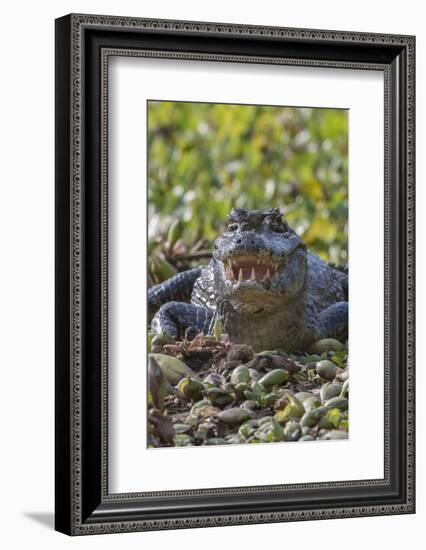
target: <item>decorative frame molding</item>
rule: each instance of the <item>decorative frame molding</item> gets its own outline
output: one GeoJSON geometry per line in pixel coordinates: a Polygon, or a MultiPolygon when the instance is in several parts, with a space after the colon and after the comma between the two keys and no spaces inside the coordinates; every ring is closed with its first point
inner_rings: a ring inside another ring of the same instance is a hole
{"type": "Polygon", "coordinates": [[[84,15],[70,15],[56,21],[56,281],[56,529],[75,535],[132,531],[410,513],[414,512],[414,265],[415,77],[415,37],[345,32],[84,15]],[[264,63],[383,71],[385,80],[385,368],[385,475],[383,480],[372,480],[148,493],[108,494],[107,453],[108,356],[107,351],[108,288],[107,213],[108,190],[107,147],[108,102],[108,58],[115,55],[253,63],[264,63]],[[188,513],[173,510],[172,498],[188,498],[188,513]],[[216,503],[218,513],[205,514],[199,504],[209,500],[211,506],[216,503]],[[217,497],[228,496],[234,499],[225,515],[217,497]],[[318,491],[337,496],[326,505],[318,500],[318,491]],[[283,494],[305,504],[303,510],[279,498],[283,494]],[[151,508],[168,498],[168,506],[159,511],[151,508]],[[201,42],[207,37],[215,43],[207,48],[201,42]],[[343,489],[350,496],[351,505],[340,495],[343,489]],[[90,377],[86,376],[88,365],[96,372],[90,377]],[[94,210],[88,207],[89,202],[98,204],[94,210]],[[166,44],[157,48],[160,39],[166,44]],[[213,48],[225,51],[204,51],[213,48]]]}

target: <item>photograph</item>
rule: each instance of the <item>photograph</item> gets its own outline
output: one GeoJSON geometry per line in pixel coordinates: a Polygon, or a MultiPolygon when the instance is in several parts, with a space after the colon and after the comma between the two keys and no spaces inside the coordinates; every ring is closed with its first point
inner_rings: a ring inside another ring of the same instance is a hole
{"type": "Polygon", "coordinates": [[[250,550],[316,550],[359,550],[364,541],[375,550],[421,549],[426,523],[426,400],[420,397],[426,382],[426,368],[415,366],[426,352],[426,294],[421,281],[426,279],[426,154],[426,107],[426,21],[422,2],[307,0],[303,2],[157,1],[108,0],[36,2],[3,3],[2,172],[1,366],[1,550],[250,550]]]}
{"type": "Polygon", "coordinates": [[[349,296],[348,217],[348,161],[349,109],[338,108],[169,101],[147,100],[147,280],[148,352],[147,371],[147,448],[152,448],[345,440],[350,436],[349,422],[348,329],[349,296]]]}
{"type": "Polygon", "coordinates": [[[285,27],[256,22],[224,23],[169,16],[163,18],[73,13],[55,19],[55,530],[75,536],[257,524],[291,522],[290,530],[317,520],[415,514],[415,36],[407,25],[398,32],[377,17],[377,29],[366,30],[362,21],[316,27],[284,18],[285,27]]]}

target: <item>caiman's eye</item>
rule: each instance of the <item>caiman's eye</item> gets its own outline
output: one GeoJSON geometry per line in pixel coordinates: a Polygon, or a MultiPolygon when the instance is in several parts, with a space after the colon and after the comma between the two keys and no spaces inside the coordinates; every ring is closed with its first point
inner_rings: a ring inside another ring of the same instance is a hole
{"type": "Polygon", "coordinates": [[[236,223],[230,223],[232,224],[228,225],[227,231],[229,232],[233,232],[237,230],[238,228],[238,224],[236,223]]]}
{"type": "Polygon", "coordinates": [[[288,231],[288,228],[285,223],[281,220],[270,220],[268,224],[271,231],[279,233],[284,233],[288,231]]]}

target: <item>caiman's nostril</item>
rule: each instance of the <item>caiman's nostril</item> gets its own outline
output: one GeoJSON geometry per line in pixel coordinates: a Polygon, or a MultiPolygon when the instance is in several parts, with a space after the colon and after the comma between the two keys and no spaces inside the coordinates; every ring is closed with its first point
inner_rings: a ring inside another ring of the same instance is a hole
{"type": "MultiPolygon", "coordinates": [[[[256,244],[256,240],[255,236],[249,236],[245,235],[244,240],[246,244],[250,245],[254,245],[256,244]]],[[[238,244],[242,244],[243,242],[243,237],[237,237],[234,241],[238,244]]]]}

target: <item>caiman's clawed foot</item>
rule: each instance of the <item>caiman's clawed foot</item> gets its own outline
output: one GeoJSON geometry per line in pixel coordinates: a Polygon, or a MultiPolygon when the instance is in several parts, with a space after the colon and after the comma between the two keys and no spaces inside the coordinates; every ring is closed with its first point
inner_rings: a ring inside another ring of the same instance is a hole
{"type": "Polygon", "coordinates": [[[154,317],[151,324],[152,330],[158,334],[165,333],[176,339],[182,339],[186,335],[191,339],[201,332],[208,334],[210,324],[213,316],[213,312],[203,307],[182,302],[169,302],[161,307],[154,317]],[[187,328],[191,329],[186,334],[187,328]]]}

